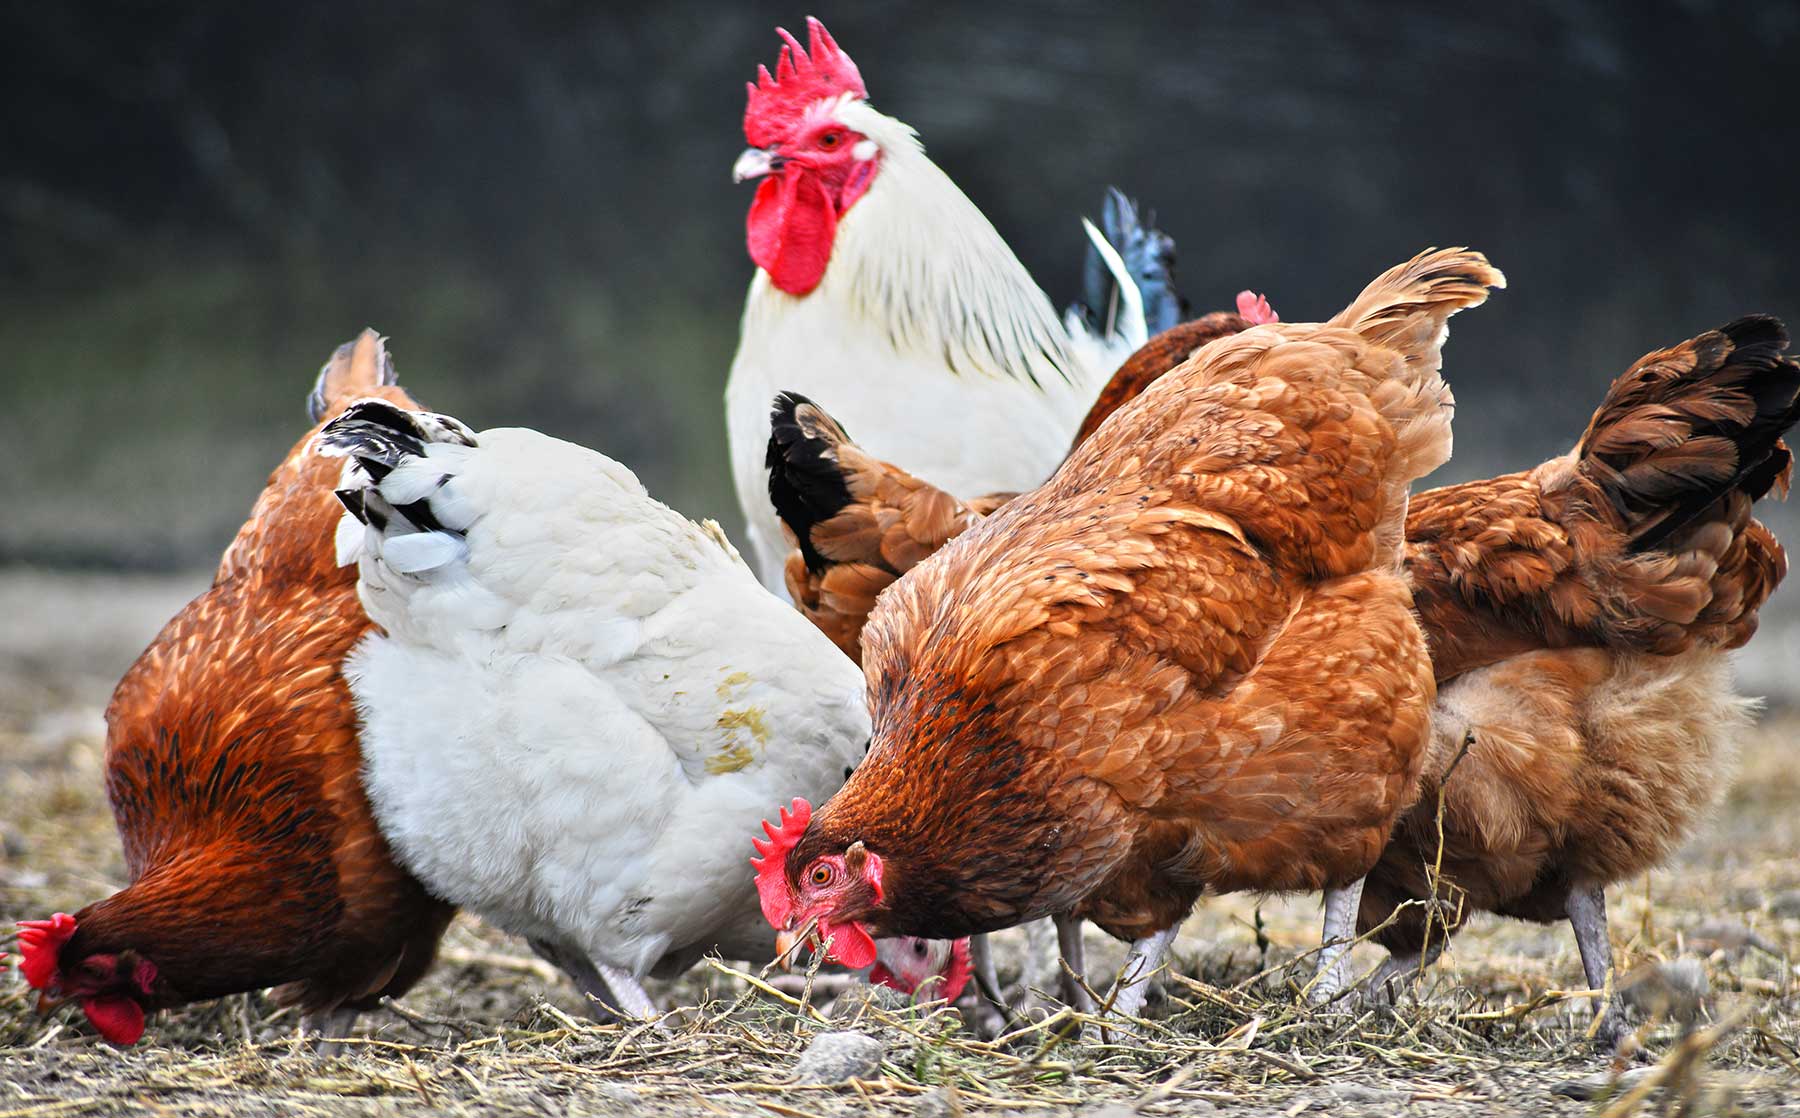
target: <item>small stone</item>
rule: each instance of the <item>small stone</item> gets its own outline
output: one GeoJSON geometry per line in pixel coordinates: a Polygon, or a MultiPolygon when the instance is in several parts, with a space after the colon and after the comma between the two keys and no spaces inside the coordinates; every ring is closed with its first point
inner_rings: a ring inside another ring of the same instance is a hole
{"type": "Polygon", "coordinates": [[[857,1032],[830,1032],[817,1035],[796,1063],[795,1071],[797,1082],[804,1084],[841,1084],[853,1079],[870,1079],[876,1077],[887,1048],[878,1038],[857,1032]]]}
{"type": "Polygon", "coordinates": [[[938,1087],[920,1096],[915,1104],[913,1113],[916,1118],[962,1118],[965,1112],[957,1093],[952,1087],[938,1087]]]}
{"type": "Polygon", "coordinates": [[[1559,1096],[1585,1101],[1601,1097],[1610,1097],[1630,1090],[1645,1078],[1662,1070],[1656,1067],[1639,1067],[1626,1070],[1618,1075],[1604,1074],[1563,1081],[1552,1088],[1552,1093],[1559,1096]]]}
{"type": "Polygon", "coordinates": [[[847,1025],[854,1023],[869,1010],[883,1010],[889,1012],[903,1012],[911,1003],[907,995],[890,987],[865,983],[859,983],[846,989],[835,1001],[828,1015],[834,1024],[847,1025]]]}
{"type": "Polygon", "coordinates": [[[1330,1084],[1328,1090],[1339,1102],[1358,1104],[1392,1103],[1398,1096],[1397,1092],[1353,1083],[1330,1084]]]}
{"type": "Polygon", "coordinates": [[[1076,1111],[1076,1118],[1141,1118],[1131,1106],[1120,1103],[1105,1103],[1086,1106],[1076,1111]]]}
{"type": "Polygon", "coordinates": [[[0,825],[0,850],[7,859],[22,859],[29,853],[30,847],[29,843],[22,833],[10,825],[0,825]]]}

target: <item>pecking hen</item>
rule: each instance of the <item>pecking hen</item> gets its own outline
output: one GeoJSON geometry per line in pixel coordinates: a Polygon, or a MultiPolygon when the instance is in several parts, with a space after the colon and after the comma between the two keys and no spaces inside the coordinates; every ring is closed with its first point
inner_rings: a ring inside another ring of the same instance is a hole
{"type": "Polygon", "coordinates": [[[1330,324],[1260,326],[1212,344],[1117,411],[1046,482],[967,530],[881,596],[862,636],[875,731],[868,759],[816,814],[800,799],[758,845],[763,912],[788,937],[815,933],[845,963],[868,957],[874,934],[962,935],[994,930],[1046,915],[1088,919],[1134,946],[1115,1008],[1132,1015],[1178,924],[1204,891],[1325,889],[1327,942],[1316,989],[1327,995],[1338,986],[1362,881],[1415,793],[1435,687],[1401,565],[1407,487],[1449,456],[1450,395],[1437,371],[1446,318],[1504,281],[1478,253],[1455,250],[1427,253],[1382,275],[1330,324]]]}
{"type": "Polygon", "coordinates": [[[1096,391],[1123,359],[1146,340],[1145,293],[1158,316],[1180,311],[1167,275],[1173,255],[1167,236],[1145,226],[1122,196],[1108,195],[1104,220],[1121,243],[1116,249],[1089,225],[1090,245],[1103,266],[1090,266],[1084,299],[1092,305],[1061,316],[986,217],[926,155],[912,128],[873,109],[856,66],[818,21],[810,18],[808,48],[786,33],[776,69],[750,85],[743,130],[750,146],[733,167],[736,180],[759,180],[747,221],[747,249],[757,268],[747,296],[725,399],[732,470],[754,560],[766,586],[781,588],[786,547],[767,498],[764,458],[769,402],[778,391],[795,390],[827,401],[875,455],[903,458],[926,477],[957,492],[1018,491],[1038,484],[1055,468],[1096,391]]]}
{"type": "MultiPolygon", "coordinates": [[[[340,511],[327,490],[337,471],[308,452],[309,434],[277,469],[221,562],[212,587],[171,620],[121,680],[107,709],[106,783],[132,883],[82,910],[21,926],[22,972],[41,993],[40,1010],[73,1000],[108,1041],[130,1045],[143,1033],[146,1012],[276,985],[275,998],[300,1008],[304,1026],[341,1037],[359,1012],[407,991],[428,968],[452,912],[395,863],[370,811],[360,779],[356,712],[339,665],[370,626],[355,596],[354,574],[332,564],[329,544],[340,511]]],[[[352,398],[374,396],[407,406],[379,336],[370,331],[335,353],[308,402],[314,420],[329,420],[352,398]]]]}
{"type": "MultiPolygon", "coordinates": [[[[473,432],[456,420],[369,400],[352,406],[319,435],[321,454],[349,457],[341,488],[340,558],[358,563],[360,598],[378,629],[357,647],[346,669],[363,721],[364,774],[375,811],[400,860],[441,896],[523,936],[609,1006],[639,1017],[657,1012],[640,979],[677,973],[714,950],[730,958],[768,958],[772,939],[741,857],[741,829],[752,826],[772,798],[829,795],[862,758],[870,732],[860,672],[795,611],[763,589],[714,523],[696,524],[652,499],[626,467],[586,449],[525,429],[473,432]]],[[[913,944],[896,944],[882,964],[892,986],[921,982],[913,944]]],[[[927,952],[947,979],[934,996],[954,997],[960,950],[927,952]]]]}

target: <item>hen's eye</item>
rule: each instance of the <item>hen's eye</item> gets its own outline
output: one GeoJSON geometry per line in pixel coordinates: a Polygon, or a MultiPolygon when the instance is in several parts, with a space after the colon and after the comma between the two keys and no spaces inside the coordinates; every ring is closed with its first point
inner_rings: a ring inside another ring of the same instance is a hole
{"type": "Polygon", "coordinates": [[[826,865],[817,865],[810,871],[810,879],[813,885],[822,886],[828,884],[831,879],[831,871],[826,865]]]}
{"type": "Polygon", "coordinates": [[[826,149],[832,149],[839,145],[843,138],[842,134],[832,130],[821,135],[818,142],[820,146],[826,149]]]}

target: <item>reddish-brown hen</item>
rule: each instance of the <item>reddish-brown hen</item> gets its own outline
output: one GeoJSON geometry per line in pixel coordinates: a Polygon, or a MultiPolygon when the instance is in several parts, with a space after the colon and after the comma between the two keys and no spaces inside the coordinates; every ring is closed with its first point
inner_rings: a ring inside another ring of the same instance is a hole
{"type": "MultiPolygon", "coordinates": [[[[1442,685],[1420,803],[1402,822],[1364,892],[1360,925],[1377,936],[1394,954],[1382,977],[1427,965],[1470,912],[1487,911],[1538,921],[1571,920],[1590,985],[1602,988],[1611,965],[1603,887],[1661,865],[1723,792],[1751,706],[1734,691],[1724,651],[1743,645],[1756,629],[1757,612],[1786,572],[1786,555],[1767,529],[1750,515],[1752,503],[1774,489],[1785,493],[1792,460],[1780,437],[1800,418],[1800,366],[1786,355],[1788,336],[1776,320],[1753,316],[1643,358],[1614,383],[1575,449],[1532,470],[1420,494],[1408,519],[1408,566],[1442,685]],[[1438,925],[1428,929],[1424,899],[1434,896],[1427,867],[1439,864],[1437,809],[1444,806],[1438,925]]],[[[1616,998],[1599,1025],[1603,1043],[1618,1039],[1623,1021],[1616,998]]]]}
{"type": "MultiPolygon", "coordinates": [[[[1262,326],[1209,346],[1102,423],[1045,485],[1008,503],[882,595],[863,637],[875,736],[868,759],[816,816],[804,809],[764,845],[765,911],[779,928],[827,927],[848,934],[970,935],[1053,914],[1082,916],[1135,943],[1131,979],[1153,969],[1180,921],[1204,891],[1328,889],[1328,927],[1348,931],[1361,878],[1375,863],[1396,817],[1413,801],[1434,689],[1428,656],[1400,567],[1407,486],[1449,456],[1450,395],[1437,373],[1445,319],[1503,281],[1478,253],[1428,253],[1383,275],[1330,324],[1262,326]]],[[[1129,983],[1116,1006],[1129,1013],[1141,1005],[1143,983],[1129,983]]]]}
{"type": "MultiPolygon", "coordinates": [[[[428,968],[451,911],[396,865],[370,813],[361,782],[356,713],[339,664],[370,626],[355,595],[356,569],[335,566],[333,538],[342,509],[332,494],[339,465],[308,452],[310,432],[275,472],[222,561],[212,587],[173,619],[121,680],[108,709],[107,784],[132,884],[74,914],[28,924],[21,936],[27,978],[42,991],[40,1007],[78,1000],[103,1036],[127,1044],[141,1035],[146,1011],[274,985],[278,999],[297,1006],[312,1025],[340,1035],[358,1011],[406,991],[428,968]]],[[[314,420],[328,420],[353,399],[375,395],[411,408],[373,331],[336,352],[309,401],[314,420]]]]}

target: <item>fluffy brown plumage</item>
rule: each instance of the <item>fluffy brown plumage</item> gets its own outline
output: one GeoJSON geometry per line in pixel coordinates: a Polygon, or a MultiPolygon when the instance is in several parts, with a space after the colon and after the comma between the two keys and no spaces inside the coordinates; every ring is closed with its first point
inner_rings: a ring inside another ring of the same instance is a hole
{"type": "Polygon", "coordinates": [[[1449,456],[1449,394],[1436,370],[1445,319],[1502,279],[1477,253],[1430,252],[1383,275],[1330,324],[1263,326],[1209,346],[1106,420],[1042,488],[1014,499],[883,594],[863,635],[875,729],[869,757],[785,856],[799,912],[833,903],[809,868],[860,843],[877,868],[879,901],[852,895],[834,918],[864,921],[872,932],[944,935],[988,931],[1048,914],[1079,913],[1118,937],[1141,939],[1176,925],[1204,890],[1335,888],[1353,883],[1374,864],[1397,815],[1412,802],[1434,684],[1399,563],[1407,485],[1449,456]]]}
{"type": "MultiPolygon", "coordinates": [[[[356,712],[338,665],[369,626],[355,595],[355,569],[335,566],[333,539],[341,509],[332,494],[339,466],[308,452],[310,432],[276,470],[223,559],[212,587],[175,616],[123,678],[108,707],[107,785],[131,878],[129,887],[76,913],[74,934],[59,950],[50,998],[83,997],[81,966],[88,959],[149,960],[157,981],[131,995],[148,1010],[271,986],[316,1021],[347,1026],[346,1014],[405,992],[427,969],[451,912],[394,863],[370,813],[361,784],[356,712]]],[[[356,397],[378,396],[411,408],[373,331],[339,350],[322,374],[313,402],[314,419],[327,420],[356,397]]]]}
{"type": "MultiPolygon", "coordinates": [[[[1743,319],[1642,359],[1614,383],[1575,449],[1528,472],[1421,493],[1408,517],[1408,564],[1442,687],[1424,779],[1427,794],[1401,825],[1367,884],[1359,924],[1366,931],[1395,916],[1378,936],[1398,958],[1391,974],[1442,948],[1443,930],[1431,944],[1421,900],[1433,897],[1424,868],[1438,857],[1437,803],[1444,800],[1443,872],[1437,895],[1451,932],[1476,910],[1541,921],[1573,918],[1590,982],[1600,986],[1612,962],[1604,931],[1604,886],[1658,866],[1684,840],[1725,787],[1749,705],[1735,694],[1723,651],[1742,645],[1755,632],[1757,612],[1786,572],[1786,555],[1766,528],[1750,517],[1752,503],[1773,489],[1785,494],[1792,460],[1780,437],[1800,418],[1800,366],[1786,356],[1787,334],[1773,318],[1743,319]]],[[[1620,1034],[1616,1003],[1602,1028],[1607,1039],[1620,1034]]]]}

